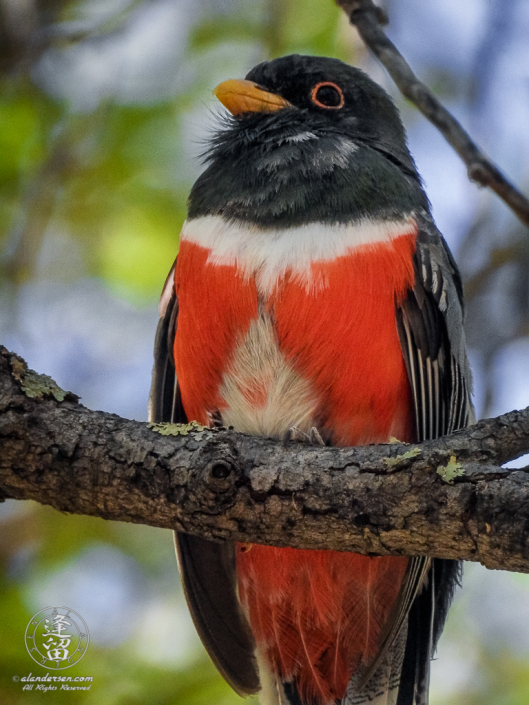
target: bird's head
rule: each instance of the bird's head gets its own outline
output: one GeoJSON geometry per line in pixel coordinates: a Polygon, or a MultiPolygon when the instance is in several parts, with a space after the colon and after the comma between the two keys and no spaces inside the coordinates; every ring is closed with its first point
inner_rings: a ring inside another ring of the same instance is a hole
{"type": "Polygon", "coordinates": [[[322,132],[338,133],[360,142],[364,141],[399,153],[406,149],[405,134],[398,111],[387,93],[360,70],[335,59],[320,57],[292,55],[259,64],[249,72],[244,80],[226,80],[215,88],[214,94],[238,121],[283,126],[293,125],[322,132]]]}
{"type": "Polygon", "coordinates": [[[227,80],[218,85],[213,93],[232,115],[213,139],[207,156],[210,166],[195,185],[190,197],[190,215],[203,215],[207,212],[221,212],[229,217],[259,220],[262,225],[272,224],[278,219],[292,223],[309,219],[333,219],[340,221],[362,216],[368,204],[371,209],[380,206],[390,218],[396,209],[428,206],[413,161],[407,149],[405,133],[398,111],[388,94],[360,70],[335,59],[320,57],[291,55],[259,64],[242,80],[227,80]],[[373,197],[373,191],[378,189],[383,198],[373,197]]]}

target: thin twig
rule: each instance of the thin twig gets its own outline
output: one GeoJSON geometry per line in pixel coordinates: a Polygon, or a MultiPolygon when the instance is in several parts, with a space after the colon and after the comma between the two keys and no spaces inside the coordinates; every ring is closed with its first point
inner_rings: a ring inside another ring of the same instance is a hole
{"type": "Polygon", "coordinates": [[[529,200],[515,188],[478,147],[459,123],[448,111],[428,88],[417,78],[402,55],[381,29],[381,24],[386,23],[387,19],[383,10],[375,5],[372,0],[336,0],[337,4],[344,10],[366,44],[385,67],[404,96],[417,106],[427,119],[435,125],[459,155],[466,165],[469,178],[480,185],[489,187],[504,201],[524,224],[529,226],[529,200]]]}

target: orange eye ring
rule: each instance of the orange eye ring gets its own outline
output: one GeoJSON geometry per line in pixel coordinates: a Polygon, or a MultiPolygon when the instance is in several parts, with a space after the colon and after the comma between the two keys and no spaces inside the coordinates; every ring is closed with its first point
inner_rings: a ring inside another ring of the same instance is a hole
{"type": "Polygon", "coordinates": [[[336,84],[331,82],[319,82],[313,89],[311,95],[311,99],[313,103],[319,107],[326,109],[332,109],[330,110],[341,109],[344,105],[345,101],[344,97],[343,92],[340,87],[336,84]],[[336,90],[340,97],[340,103],[337,105],[326,105],[317,99],[317,92],[323,87],[330,87],[336,90]]]}

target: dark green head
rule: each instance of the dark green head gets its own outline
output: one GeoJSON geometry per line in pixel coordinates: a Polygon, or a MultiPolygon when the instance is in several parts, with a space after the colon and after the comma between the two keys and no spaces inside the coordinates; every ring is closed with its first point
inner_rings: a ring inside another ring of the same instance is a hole
{"type": "Polygon", "coordinates": [[[429,208],[413,162],[407,148],[405,134],[398,111],[387,93],[360,70],[331,58],[291,55],[260,64],[250,71],[244,80],[225,81],[215,89],[215,94],[233,115],[214,138],[208,156],[209,166],[194,186],[190,198],[189,217],[210,214],[219,214],[229,218],[253,221],[263,226],[294,225],[312,221],[345,222],[366,217],[395,218],[405,212],[429,208]]]}
{"type": "Polygon", "coordinates": [[[407,167],[413,169],[406,145],[405,132],[397,109],[386,91],[360,70],[333,58],[292,55],[260,64],[250,71],[246,78],[273,93],[279,95],[305,114],[308,122],[322,127],[326,126],[359,141],[363,140],[393,152],[405,162],[407,167]]]}

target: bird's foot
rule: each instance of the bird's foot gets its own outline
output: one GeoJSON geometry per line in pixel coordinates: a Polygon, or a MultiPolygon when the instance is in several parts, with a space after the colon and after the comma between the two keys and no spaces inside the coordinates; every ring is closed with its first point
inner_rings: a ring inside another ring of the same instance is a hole
{"type": "Polygon", "coordinates": [[[220,411],[216,410],[212,412],[208,412],[207,417],[208,415],[208,424],[209,428],[224,428],[223,423],[220,411]]]}
{"type": "Polygon", "coordinates": [[[317,445],[324,446],[326,445],[321,435],[316,427],[312,427],[308,434],[297,427],[293,425],[287,432],[285,438],[286,441],[291,441],[304,443],[312,445],[317,445]]]}

